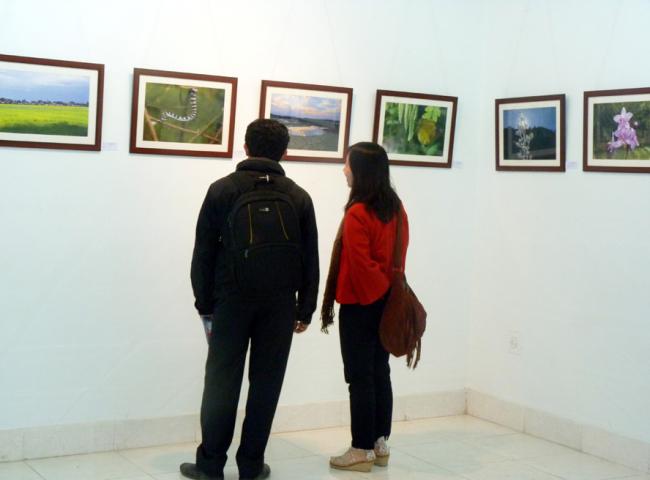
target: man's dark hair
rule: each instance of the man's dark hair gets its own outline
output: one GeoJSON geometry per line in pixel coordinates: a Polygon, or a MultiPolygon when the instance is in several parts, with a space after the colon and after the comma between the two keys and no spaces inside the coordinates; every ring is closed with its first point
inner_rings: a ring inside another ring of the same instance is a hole
{"type": "Polygon", "coordinates": [[[352,184],[346,210],[357,202],[365,204],[368,210],[372,211],[382,222],[387,223],[399,212],[401,202],[390,182],[388,157],[384,148],[376,143],[368,142],[360,142],[351,146],[348,150],[349,165],[352,173],[352,184]]]}
{"type": "Polygon", "coordinates": [[[269,119],[257,119],[248,125],[245,136],[245,141],[248,148],[249,155],[253,157],[263,157],[279,161],[287,148],[289,141],[289,135],[287,127],[278,121],[269,119]]]}

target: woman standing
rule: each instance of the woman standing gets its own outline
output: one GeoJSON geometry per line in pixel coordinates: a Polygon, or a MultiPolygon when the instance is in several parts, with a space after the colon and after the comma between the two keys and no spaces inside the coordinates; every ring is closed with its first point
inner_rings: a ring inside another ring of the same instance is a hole
{"type": "Polygon", "coordinates": [[[388,464],[389,450],[386,443],[391,431],[393,401],[388,352],[383,347],[379,338],[379,324],[390,285],[398,215],[402,215],[402,266],[405,259],[408,242],[408,220],[399,198],[390,183],[388,158],[385,150],[375,143],[359,142],[348,149],[344,171],[350,191],[344,217],[334,245],[321,316],[324,331],[333,323],[335,299],[341,306],[339,313],[339,328],[345,380],[349,384],[352,442],[351,447],[341,456],[331,457],[330,466],[345,470],[370,471],[373,464],[384,466],[388,464]]]}

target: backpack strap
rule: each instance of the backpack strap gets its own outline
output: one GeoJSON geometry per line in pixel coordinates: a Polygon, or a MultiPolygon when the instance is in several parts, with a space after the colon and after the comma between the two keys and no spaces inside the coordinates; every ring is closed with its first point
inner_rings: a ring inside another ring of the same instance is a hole
{"type": "Polygon", "coordinates": [[[235,187],[237,191],[237,196],[241,196],[242,194],[247,192],[255,188],[255,183],[251,175],[241,172],[235,172],[229,176],[235,187]]]}
{"type": "Polygon", "coordinates": [[[258,186],[265,185],[271,185],[275,188],[287,194],[294,182],[285,176],[260,172],[249,171],[247,172],[234,172],[230,177],[238,192],[238,196],[253,190],[258,186]]]}

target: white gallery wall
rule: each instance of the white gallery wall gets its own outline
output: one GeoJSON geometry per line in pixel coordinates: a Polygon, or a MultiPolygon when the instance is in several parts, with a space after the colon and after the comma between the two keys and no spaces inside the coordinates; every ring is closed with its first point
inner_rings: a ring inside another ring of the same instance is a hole
{"type": "Polygon", "coordinates": [[[472,231],[471,328],[468,388],[568,420],[646,442],[650,441],[650,306],[648,271],[650,267],[650,176],[642,174],[582,172],[582,91],[650,86],[650,68],[645,51],[650,39],[647,21],[650,16],[649,1],[493,1],[480,29],[487,40],[480,48],[481,67],[480,103],[475,106],[484,122],[475,139],[480,155],[472,165],[476,172],[476,223],[472,231]],[[494,166],[494,98],[565,93],[567,97],[567,169],[566,173],[496,172],[494,166]],[[510,337],[517,339],[520,347],[510,348],[510,337]]]}
{"type": "MultiPolygon", "coordinates": [[[[117,1],[113,2],[5,0],[0,4],[0,51],[9,54],[105,63],[103,150],[99,153],[13,148],[0,149],[0,399],[0,430],[7,429],[196,414],[200,404],[206,346],[191,294],[189,271],[197,213],[210,182],[232,171],[243,155],[244,127],[258,116],[261,79],[267,79],[354,87],[351,142],[371,139],[375,92],[378,88],[460,95],[458,132],[455,153],[459,169],[394,168],[393,178],[412,219],[412,244],[408,260],[409,277],[433,313],[422,363],[415,372],[407,371],[403,361],[393,362],[396,396],[464,390],[467,366],[470,257],[474,209],[472,164],[479,153],[469,132],[479,130],[478,82],[461,53],[473,51],[474,37],[455,42],[452,52],[444,44],[466,12],[458,6],[440,13],[434,3],[418,2],[421,15],[417,20],[399,2],[295,1],[117,1]],[[233,76],[239,79],[235,137],[235,160],[128,154],[133,67],[233,76]]],[[[337,334],[322,335],[316,317],[309,331],[295,338],[280,405],[301,405],[347,399],[337,334]]],[[[341,164],[285,163],[286,172],[313,195],[319,225],[322,275],[326,274],[332,242],[348,195],[341,164]]]]}
{"type": "MultiPolygon", "coordinates": [[[[650,65],[645,62],[650,4],[645,0],[593,1],[366,0],[276,1],[87,1],[3,0],[0,4],[0,53],[105,63],[103,150],[99,153],[9,148],[0,151],[0,430],[195,414],[199,408],[206,348],[190,289],[189,270],[196,216],[209,183],[233,170],[243,157],[244,127],[258,115],[261,79],[354,87],[350,142],[371,139],[375,90],[386,89],[459,96],[453,169],[394,167],[393,181],[409,212],[412,238],[406,273],[430,314],[422,361],[416,372],[407,371],[401,360],[392,362],[396,396],[472,390],[641,440],[650,441],[650,301],[648,296],[650,179],[647,175],[586,173],[581,171],[582,90],[648,86],[650,65]],[[134,67],[239,77],[234,160],[128,154],[132,72],[134,67]],[[567,173],[494,172],[494,97],[567,93],[567,173]],[[519,339],[521,349],[510,353],[511,336],[519,339]]],[[[295,338],[280,405],[293,406],[346,400],[337,334],[321,335],[316,320],[309,332],[295,338]]],[[[287,173],[312,194],[319,224],[322,282],[326,273],[331,245],[347,194],[340,164],[283,163],[287,173]]]]}

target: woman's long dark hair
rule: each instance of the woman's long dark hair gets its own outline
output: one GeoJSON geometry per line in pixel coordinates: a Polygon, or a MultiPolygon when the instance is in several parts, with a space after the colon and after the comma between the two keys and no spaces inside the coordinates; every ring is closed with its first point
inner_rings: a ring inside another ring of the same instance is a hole
{"type": "Polygon", "coordinates": [[[384,148],[373,142],[360,142],[351,146],[348,151],[349,163],[353,178],[349,198],[344,210],[349,208],[355,203],[362,203],[384,223],[388,223],[399,211],[401,202],[390,182],[388,157],[384,148]]]}

